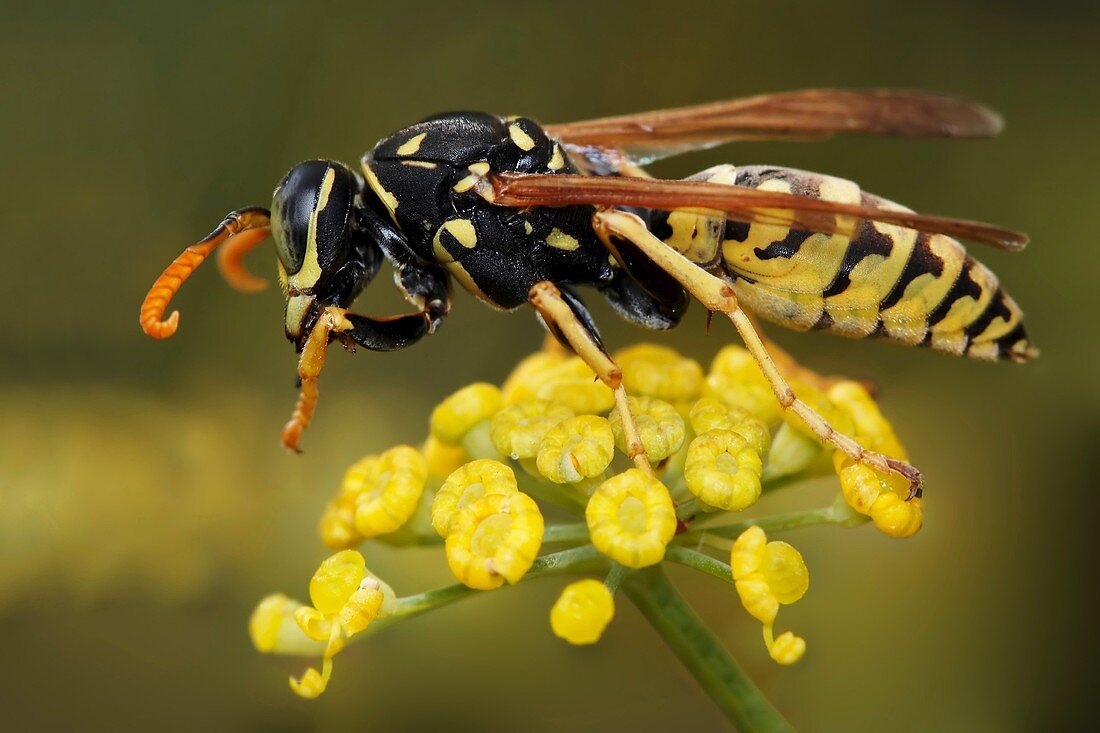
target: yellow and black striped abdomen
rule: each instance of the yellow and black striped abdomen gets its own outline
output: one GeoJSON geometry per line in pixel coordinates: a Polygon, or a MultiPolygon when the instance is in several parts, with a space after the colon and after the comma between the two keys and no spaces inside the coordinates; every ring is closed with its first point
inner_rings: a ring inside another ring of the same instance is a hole
{"type": "MultiPolygon", "coordinates": [[[[722,266],[734,279],[734,288],[744,308],[766,319],[797,330],[817,329],[855,338],[874,337],[975,358],[1025,360],[1036,354],[1022,326],[1022,312],[986,267],[969,256],[958,241],[942,235],[928,235],[893,225],[850,218],[843,234],[810,233],[782,225],[784,217],[790,222],[789,212],[775,211],[776,224],[726,222],[716,219],[680,212],[672,214],[657,235],[703,267],[722,266]]],[[[719,166],[696,176],[701,179],[849,203],[899,209],[904,207],[864,192],[856,184],[843,179],[791,169],[765,166],[719,166]]]]}

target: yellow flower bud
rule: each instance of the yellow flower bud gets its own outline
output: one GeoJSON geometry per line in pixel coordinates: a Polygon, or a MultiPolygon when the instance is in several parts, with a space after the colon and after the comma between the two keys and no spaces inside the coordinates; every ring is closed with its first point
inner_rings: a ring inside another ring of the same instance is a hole
{"type": "Polygon", "coordinates": [[[464,506],[456,512],[446,537],[445,551],[450,569],[459,581],[472,588],[486,590],[497,588],[506,581],[512,584],[519,582],[530,567],[539,552],[544,526],[543,519],[536,503],[526,495],[519,492],[505,495],[497,494],[486,495],[464,506]]]}
{"type": "Polygon", "coordinates": [[[580,415],[562,421],[549,430],[541,440],[537,456],[537,466],[540,473],[555,483],[575,483],[583,479],[598,476],[609,466],[614,456],[614,435],[608,419],[591,415],[580,415]]]}
{"type": "Polygon", "coordinates": [[[699,435],[715,429],[729,430],[740,435],[763,456],[767,454],[771,441],[771,434],[766,424],[761,420],[752,416],[747,410],[732,406],[715,397],[703,397],[692,405],[689,417],[694,432],[699,435]]]}
{"type": "Polygon", "coordinates": [[[773,641],[773,626],[779,606],[794,603],[804,595],[809,585],[809,574],[801,554],[786,542],[768,541],[764,529],[753,525],[738,537],[731,550],[730,561],[735,587],[746,610],[762,623],[765,643],[771,657],[780,664],[792,664],[803,656],[806,646],[805,640],[787,631],[773,641]]]}
{"type": "Polygon", "coordinates": [[[459,444],[464,435],[477,423],[490,418],[501,409],[503,402],[501,390],[494,385],[486,383],[476,383],[467,386],[450,395],[433,410],[430,420],[431,434],[444,444],[453,445],[459,444]]]}
{"type": "Polygon", "coordinates": [[[620,350],[614,356],[623,373],[623,386],[632,394],[652,397],[671,402],[690,400],[699,395],[704,371],[696,361],[684,357],[671,348],[649,344],[640,344],[620,350]]]}
{"type": "Polygon", "coordinates": [[[365,561],[361,553],[353,550],[343,550],[324,560],[311,579],[309,587],[310,597],[315,608],[326,616],[333,616],[337,614],[356,590],[366,575],[365,561]]]}
{"type": "Polygon", "coordinates": [[[280,593],[270,595],[261,600],[252,613],[249,622],[249,634],[254,647],[262,653],[280,652],[297,649],[302,647],[309,648],[309,644],[303,645],[300,630],[295,622],[295,613],[304,605],[280,593]]]}
{"type": "Polygon", "coordinates": [[[722,349],[713,361],[702,388],[702,395],[718,398],[730,405],[745,410],[768,425],[778,422],[782,417],[784,411],[777,401],[769,384],[750,353],[742,347],[730,345],[722,349]]]}
{"type": "Polygon", "coordinates": [[[804,639],[795,635],[789,631],[785,632],[775,639],[771,640],[772,631],[769,625],[765,629],[765,643],[773,660],[782,665],[791,665],[800,660],[806,651],[806,643],[804,639]]]}
{"type": "MultiPolygon", "coordinates": [[[[846,435],[852,435],[855,427],[852,419],[848,412],[841,409],[823,392],[809,384],[791,379],[791,387],[801,400],[818,413],[837,431],[846,435]]],[[[815,440],[819,440],[806,422],[799,416],[791,411],[787,411],[782,415],[785,422],[800,433],[815,440]]]]}
{"type": "Polygon", "coordinates": [[[834,462],[840,481],[842,494],[850,507],[857,512],[871,517],[877,527],[887,535],[899,538],[910,537],[921,528],[923,520],[923,503],[920,497],[907,501],[910,488],[909,483],[905,478],[893,473],[883,473],[864,464],[856,463],[850,458],[839,453],[834,456],[834,462]]]}
{"type": "MultiPolygon", "coordinates": [[[[659,399],[647,397],[628,398],[629,408],[637,426],[638,433],[648,459],[654,463],[659,463],[679,450],[684,441],[686,430],[683,418],[675,408],[667,402],[659,399]]],[[[610,416],[609,421],[614,434],[616,446],[625,453],[629,452],[619,411],[613,411],[610,416]]]]}
{"type": "Polygon", "coordinates": [[[407,446],[397,446],[378,456],[367,456],[352,466],[346,473],[342,487],[342,496],[354,497],[355,512],[354,517],[355,529],[362,537],[369,538],[392,532],[400,528],[414,513],[426,483],[428,475],[427,462],[417,449],[407,446]]]}
{"type": "Polygon", "coordinates": [[[559,367],[569,361],[569,357],[563,353],[546,351],[541,351],[530,355],[519,362],[506,379],[502,388],[504,403],[509,405],[538,398],[536,394],[545,381],[546,374],[551,373],[555,367],[559,367]]]}
{"type": "Polygon", "coordinates": [[[443,479],[471,459],[462,446],[448,445],[441,442],[435,436],[429,435],[422,447],[421,452],[426,460],[428,476],[443,479]]]}
{"type": "Polygon", "coordinates": [[[341,493],[337,498],[327,503],[319,523],[319,533],[324,544],[331,549],[336,550],[350,549],[361,543],[364,538],[357,530],[355,526],[355,495],[341,493]]]}
{"type": "Polygon", "coordinates": [[[809,585],[809,573],[799,552],[786,542],[766,540],[766,535],[760,527],[754,525],[741,534],[735,542],[731,551],[731,566],[736,588],[747,611],[765,624],[773,623],[779,604],[787,605],[796,602],[805,594],[809,585]]]}
{"type": "Polygon", "coordinates": [[[840,381],[828,389],[827,396],[839,409],[846,413],[854,424],[854,436],[867,448],[901,460],[907,460],[907,453],[897,437],[891,424],[882,414],[877,404],[865,387],[857,382],[851,381],[840,381]]]}
{"type": "Polygon", "coordinates": [[[575,414],[592,414],[606,412],[614,405],[614,393],[604,384],[596,379],[596,375],[579,357],[553,352],[540,352],[525,359],[516,367],[506,381],[502,391],[507,405],[534,399],[538,399],[563,403],[575,414]]]}
{"type": "Polygon", "coordinates": [[[340,611],[338,619],[347,635],[351,636],[364,630],[378,617],[382,607],[384,595],[379,582],[371,577],[366,577],[361,582],[359,587],[349,598],[347,602],[340,611]]]}
{"type": "Polygon", "coordinates": [[[762,488],[760,480],[762,461],[759,452],[740,435],[730,430],[713,430],[695,438],[689,446],[684,469],[684,476],[688,489],[706,504],[729,511],[739,511],[755,503],[761,494],[762,488]]]}
{"type": "Polygon", "coordinates": [[[330,657],[326,657],[322,666],[323,672],[310,667],[300,679],[290,677],[290,687],[296,694],[305,699],[314,699],[320,696],[326,688],[332,672],[332,662],[330,657]]]}
{"type": "Polygon", "coordinates": [[[563,403],[544,400],[532,399],[508,405],[491,419],[490,436],[495,447],[502,454],[516,460],[533,457],[537,454],[540,442],[546,433],[558,423],[573,416],[573,412],[563,403]]]}
{"type": "Polygon", "coordinates": [[[656,479],[638,469],[630,469],[603,482],[589,500],[586,510],[586,518],[592,543],[599,551],[623,565],[638,568],[656,564],[663,559],[666,547],[676,532],[675,508],[665,486],[656,479]]]}
{"type": "Polygon", "coordinates": [[[575,645],[593,644],[599,640],[603,632],[614,616],[614,602],[612,594],[604,583],[593,579],[584,579],[570,584],[565,588],[551,609],[550,616],[551,627],[555,635],[575,645]]]}
{"type": "Polygon", "coordinates": [[[487,495],[507,495],[516,493],[519,489],[512,469],[503,463],[489,459],[478,459],[467,464],[454,471],[445,481],[437,493],[432,505],[432,525],[440,537],[446,538],[456,513],[469,504],[487,495]]]}
{"type": "Polygon", "coordinates": [[[295,610],[294,619],[301,631],[312,640],[329,642],[332,638],[334,625],[336,621],[334,617],[328,617],[314,607],[304,606],[295,610]]]}

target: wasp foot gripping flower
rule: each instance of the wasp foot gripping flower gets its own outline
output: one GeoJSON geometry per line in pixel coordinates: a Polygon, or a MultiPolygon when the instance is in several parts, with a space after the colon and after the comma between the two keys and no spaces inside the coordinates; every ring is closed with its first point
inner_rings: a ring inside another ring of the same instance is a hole
{"type": "Polygon", "coordinates": [[[432,525],[439,536],[445,539],[457,512],[473,502],[487,495],[510,495],[518,492],[518,487],[513,470],[500,462],[490,459],[478,459],[458,468],[447,478],[436,494],[432,507],[432,525]]]}
{"type": "Polygon", "coordinates": [[[516,492],[508,494],[487,494],[467,504],[456,512],[448,530],[445,545],[446,556],[451,571],[460,582],[474,589],[489,590],[499,587],[506,581],[511,584],[519,582],[532,564],[540,549],[544,526],[542,515],[536,503],[525,494],[516,492]]]}
{"type": "Polygon", "coordinates": [[[585,515],[592,543],[600,552],[627,567],[638,568],[656,564],[663,559],[666,547],[676,533],[675,509],[665,486],[655,478],[638,469],[630,469],[603,482],[589,500],[585,515]]]}
{"type": "Polygon", "coordinates": [[[538,472],[555,483],[576,483],[583,479],[598,476],[609,466],[614,456],[614,436],[610,423],[606,418],[590,415],[580,415],[560,422],[548,431],[541,440],[537,455],[538,472]]]}
{"type": "Polygon", "coordinates": [[[430,420],[431,434],[444,444],[453,445],[460,443],[463,437],[474,425],[493,416],[502,407],[503,401],[501,390],[494,385],[483,383],[475,383],[459,390],[449,396],[433,410],[430,420]]]}
{"type": "Polygon", "coordinates": [[[798,601],[807,591],[809,584],[809,574],[801,554],[787,542],[775,541],[768,542],[764,530],[754,525],[742,533],[734,543],[731,552],[730,564],[736,589],[746,610],[764,624],[764,637],[770,656],[780,664],[792,664],[800,659],[806,648],[805,641],[788,631],[777,639],[773,639],[773,626],[780,604],[787,605],[798,601]]]}
{"type": "Polygon", "coordinates": [[[732,406],[742,408],[755,417],[770,425],[779,422],[783,416],[783,410],[776,399],[769,384],[750,353],[742,347],[730,345],[724,348],[715,356],[702,388],[702,395],[719,398],[732,406]]]}
{"type": "Polygon", "coordinates": [[[857,464],[845,455],[838,453],[834,455],[834,463],[839,477],[843,496],[853,510],[870,517],[880,530],[891,537],[902,538],[912,536],[921,528],[923,520],[923,500],[919,497],[908,500],[910,486],[907,480],[893,473],[885,474],[863,464],[857,464]]]}
{"type": "Polygon", "coordinates": [[[294,611],[294,619],[303,633],[309,638],[326,643],[321,671],[311,668],[300,678],[290,678],[290,687],[303,698],[315,698],[324,691],[332,674],[332,659],[342,649],[346,639],[364,630],[382,613],[385,604],[394,602],[394,595],[389,587],[367,572],[363,556],[354,550],[344,550],[329,557],[322,563],[310,581],[309,591],[313,607],[301,606],[294,611]]]}
{"type": "Polygon", "coordinates": [[[614,605],[613,594],[603,582],[593,579],[585,579],[568,584],[551,609],[550,616],[551,627],[555,635],[574,645],[586,645],[596,643],[614,616],[614,605]]]}
{"type": "Polygon", "coordinates": [[[596,378],[596,374],[578,357],[554,352],[539,352],[523,360],[513,371],[502,388],[505,404],[511,404],[532,399],[548,400],[563,403],[576,414],[589,414],[606,413],[614,406],[614,396],[613,391],[596,378]]]}
{"type": "Polygon", "coordinates": [[[531,399],[512,404],[504,408],[491,419],[490,436],[495,447],[502,455],[510,457],[515,460],[531,458],[537,454],[541,440],[549,430],[562,421],[575,415],[565,403],[536,399],[531,399]]]}
{"type": "MultiPolygon", "coordinates": [[[[630,411],[634,418],[640,439],[648,459],[653,463],[659,463],[677,452],[683,443],[686,431],[684,421],[673,405],[661,399],[646,397],[629,397],[628,402],[630,411]]],[[[618,411],[613,411],[609,419],[615,438],[615,445],[624,453],[629,453],[621,415],[618,411]]]]}
{"type": "Polygon", "coordinates": [[[715,429],[696,437],[690,444],[684,468],[684,476],[688,489],[702,501],[711,506],[728,511],[740,511],[754,504],[762,493],[761,477],[762,461],[759,451],[739,434],[731,430],[715,429]]]}
{"type": "Polygon", "coordinates": [[[690,400],[698,396],[702,385],[703,373],[701,366],[695,361],[684,357],[671,348],[649,344],[640,344],[620,350],[614,356],[623,373],[623,385],[630,394],[651,397],[674,403],[690,400]]]}

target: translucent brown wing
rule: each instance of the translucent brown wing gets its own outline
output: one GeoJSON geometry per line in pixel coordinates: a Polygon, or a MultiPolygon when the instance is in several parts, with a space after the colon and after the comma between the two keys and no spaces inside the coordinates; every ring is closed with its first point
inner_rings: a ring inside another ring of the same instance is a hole
{"type": "Polygon", "coordinates": [[[843,203],[779,192],[722,184],[691,181],[673,181],[647,178],[544,174],[502,174],[492,175],[494,203],[514,207],[583,205],[628,206],[668,210],[722,211],[730,219],[743,222],[777,224],[814,232],[850,234],[860,218],[988,244],[1010,251],[1022,250],[1028,240],[1027,235],[990,224],[857,204],[843,203]]]}
{"type": "Polygon", "coordinates": [[[838,133],[878,134],[895,136],[972,138],[996,135],[1002,128],[1001,118],[994,112],[976,103],[924,92],[893,90],[853,90],[811,89],[717,102],[708,104],[548,126],[548,131],[570,147],[621,148],[639,163],[737,140],[794,140],[823,139],[838,133]]]}

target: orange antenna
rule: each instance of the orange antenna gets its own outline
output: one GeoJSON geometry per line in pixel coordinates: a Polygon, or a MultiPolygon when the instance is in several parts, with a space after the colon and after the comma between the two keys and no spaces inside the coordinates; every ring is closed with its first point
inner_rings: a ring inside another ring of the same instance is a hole
{"type": "Polygon", "coordinates": [[[232,212],[208,235],[197,243],[186,248],[162,273],[152,285],[145,298],[140,311],[140,323],[143,330],[150,337],[160,339],[171,337],[178,328],[179,312],[174,310],[167,319],[162,319],[171,299],[179,290],[183,283],[214,249],[224,242],[244,232],[250,232],[250,236],[234,250],[240,250],[235,256],[237,270],[232,269],[233,256],[230,257],[232,274],[225,276],[234,286],[240,286],[243,281],[259,279],[248,274],[240,264],[240,256],[263,240],[270,228],[270,211],[259,207],[249,207],[232,212]],[[259,233],[263,229],[263,237],[253,240],[259,233]],[[251,234],[250,230],[256,230],[256,234],[251,234]]]}
{"type": "Polygon", "coordinates": [[[270,233],[270,226],[263,226],[242,231],[228,238],[218,252],[218,266],[223,279],[233,288],[244,293],[254,293],[266,288],[268,281],[249,272],[243,262],[244,255],[266,240],[270,233]]]}

